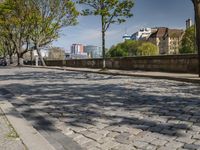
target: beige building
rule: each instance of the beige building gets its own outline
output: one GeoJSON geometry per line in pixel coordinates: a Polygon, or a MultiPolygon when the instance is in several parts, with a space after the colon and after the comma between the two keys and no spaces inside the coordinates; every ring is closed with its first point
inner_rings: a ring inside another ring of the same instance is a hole
{"type": "Polygon", "coordinates": [[[65,60],[65,53],[64,49],[57,47],[53,47],[49,49],[49,51],[47,59],[50,60],[65,60]]]}
{"type": "Polygon", "coordinates": [[[159,27],[161,28],[157,28],[157,30],[152,33],[148,39],[149,42],[151,42],[156,45],[159,50],[159,53],[162,54],[178,54],[179,52],[179,48],[181,44],[181,42],[184,32],[184,30],[176,29],[171,29],[163,27],[159,27]]]}

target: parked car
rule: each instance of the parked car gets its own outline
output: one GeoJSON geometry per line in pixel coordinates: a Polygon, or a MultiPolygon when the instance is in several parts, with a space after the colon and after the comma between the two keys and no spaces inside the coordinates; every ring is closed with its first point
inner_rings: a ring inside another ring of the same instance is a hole
{"type": "Polygon", "coordinates": [[[7,66],[7,63],[5,58],[0,58],[0,66],[7,66]]]}

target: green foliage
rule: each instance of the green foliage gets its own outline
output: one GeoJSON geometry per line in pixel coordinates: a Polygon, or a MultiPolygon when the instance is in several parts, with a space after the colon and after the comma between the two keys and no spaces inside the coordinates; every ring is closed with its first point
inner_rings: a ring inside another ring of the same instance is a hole
{"type": "Polygon", "coordinates": [[[128,40],[122,43],[117,44],[116,46],[112,46],[108,52],[107,53],[107,57],[118,57],[135,56],[145,56],[158,55],[159,53],[157,47],[153,44],[148,42],[138,41],[130,40],[128,40]]]}
{"type": "Polygon", "coordinates": [[[192,53],[196,53],[196,46],[195,31],[195,27],[193,26],[187,29],[186,30],[184,35],[182,41],[181,47],[179,51],[181,54],[192,53]]]}
{"type": "Polygon", "coordinates": [[[37,46],[42,46],[52,42],[52,40],[58,39],[59,35],[59,31],[64,27],[74,25],[77,23],[76,18],[78,15],[78,13],[75,8],[75,4],[71,1],[67,0],[31,0],[32,15],[30,19],[31,24],[32,22],[32,28],[35,30],[32,30],[31,34],[31,38],[36,45],[37,43],[37,46]]]}
{"type": "Polygon", "coordinates": [[[1,40],[8,43],[10,48],[13,52],[17,53],[18,58],[22,58],[25,53],[32,50],[36,49],[40,57],[39,50],[46,46],[59,37],[60,32],[63,27],[74,25],[77,23],[76,19],[79,13],[76,10],[74,2],[71,0],[6,0],[0,4],[0,32],[1,40]]]}
{"type": "MultiPolygon", "coordinates": [[[[86,6],[86,9],[82,10],[82,12],[81,14],[86,16],[89,15],[93,15],[97,16],[98,14],[101,18],[101,22],[102,40],[102,48],[103,64],[103,68],[105,68],[105,54],[106,50],[105,49],[105,34],[111,24],[117,23],[120,24],[126,21],[126,19],[132,17],[133,15],[131,11],[134,5],[134,1],[132,0],[77,0],[78,3],[86,6]]],[[[124,54],[122,49],[118,48],[116,55],[127,55],[125,54],[124,54]]]]}
{"type": "Polygon", "coordinates": [[[116,57],[121,57],[128,56],[128,52],[123,50],[121,46],[122,45],[118,45],[115,47],[116,46],[111,47],[111,49],[107,52],[106,56],[107,54],[107,57],[113,57],[111,56],[116,57]]]}
{"type": "Polygon", "coordinates": [[[158,49],[154,44],[150,43],[142,43],[141,46],[138,47],[137,52],[137,56],[147,56],[158,55],[159,53],[158,49]]]}
{"type": "Polygon", "coordinates": [[[98,15],[103,16],[103,28],[105,32],[108,28],[109,28],[110,24],[117,23],[122,23],[126,21],[126,18],[129,18],[133,16],[133,15],[131,12],[131,10],[134,5],[134,4],[133,0],[78,0],[79,5],[80,4],[83,4],[87,6],[89,6],[89,8],[87,8],[82,11],[82,15],[98,15]]]}
{"type": "Polygon", "coordinates": [[[4,54],[5,52],[5,50],[2,43],[0,43],[0,56],[1,58],[4,54]]]}

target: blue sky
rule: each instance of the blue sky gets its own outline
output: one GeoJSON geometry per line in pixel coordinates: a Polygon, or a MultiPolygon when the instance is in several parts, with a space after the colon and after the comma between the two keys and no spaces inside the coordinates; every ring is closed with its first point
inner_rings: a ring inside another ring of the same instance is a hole
{"type": "MultiPolygon", "coordinates": [[[[109,29],[106,34],[106,47],[108,48],[122,41],[122,36],[125,34],[126,30],[128,34],[132,34],[141,28],[148,27],[161,27],[178,28],[185,29],[185,23],[186,19],[190,18],[194,21],[194,15],[193,6],[190,0],[135,0],[135,5],[132,11],[134,15],[132,18],[128,19],[125,23],[118,25],[112,25],[109,29]]],[[[88,17],[78,17],[79,24],[75,26],[71,27],[67,27],[62,30],[61,35],[59,39],[52,44],[55,46],[62,47],[68,51],[73,43],[80,43],[86,45],[94,45],[101,46],[101,25],[99,16],[90,16],[88,17]]]]}

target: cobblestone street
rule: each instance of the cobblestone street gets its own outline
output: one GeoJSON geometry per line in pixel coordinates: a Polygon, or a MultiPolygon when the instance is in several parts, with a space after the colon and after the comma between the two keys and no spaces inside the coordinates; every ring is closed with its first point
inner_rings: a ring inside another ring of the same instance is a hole
{"type": "MultiPolygon", "coordinates": [[[[17,68],[10,69],[0,69],[0,84],[1,88],[6,89],[13,93],[7,96],[11,102],[36,129],[42,129],[48,132],[58,132],[64,135],[61,141],[65,142],[65,137],[71,139],[77,145],[83,149],[92,150],[185,150],[200,150],[200,88],[199,84],[195,84],[165,80],[152,79],[148,78],[103,75],[90,73],[73,72],[45,69],[17,68]]],[[[58,150],[67,149],[62,147],[57,147],[52,143],[58,150]]],[[[46,139],[50,141],[48,135],[46,139]]]]}

